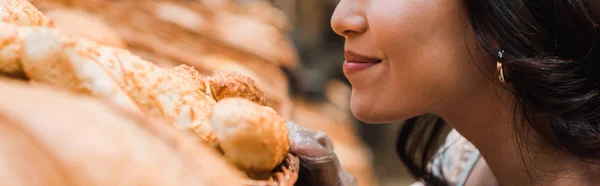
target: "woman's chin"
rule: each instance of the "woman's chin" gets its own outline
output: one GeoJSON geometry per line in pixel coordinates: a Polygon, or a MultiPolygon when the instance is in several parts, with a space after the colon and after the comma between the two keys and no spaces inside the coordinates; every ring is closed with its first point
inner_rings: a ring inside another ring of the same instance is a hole
{"type": "Polygon", "coordinates": [[[351,106],[351,110],[354,116],[361,121],[368,123],[375,124],[388,123],[402,120],[406,119],[408,118],[398,117],[398,115],[393,113],[387,113],[390,111],[381,110],[376,107],[378,106],[372,105],[368,105],[352,102],[351,106]]]}
{"type": "Polygon", "coordinates": [[[416,107],[410,107],[406,108],[401,105],[415,105],[408,103],[400,103],[378,100],[374,97],[361,97],[357,94],[352,94],[352,98],[350,100],[350,108],[354,116],[361,121],[374,124],[379,123],[389,123],[398,121],[402,121],[413,117],[426,113],[426,108],[416,107]]]}

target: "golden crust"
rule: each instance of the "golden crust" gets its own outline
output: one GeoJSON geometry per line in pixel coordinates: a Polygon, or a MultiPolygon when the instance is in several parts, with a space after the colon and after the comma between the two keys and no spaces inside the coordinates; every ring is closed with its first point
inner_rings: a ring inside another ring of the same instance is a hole
{"type": "Polygon", "coordinates": [[[176,74],[186,79],[191,79],[196,85],[199,89],[201,91],[212,97],[210,93],[211,92],[206,92],[208,83],[208,80],[204,77],[193,67],[183,64],[182,64],[175,67],[171,68],[170,72],[176,74]]]}
{"type": "MultiPolygon", "coordinates": [[[[23,44],[21,53],[23,70],[29,79],[38,83],[50,84],[74,92],[107,99],[123,107],[133,111],[139,111],[139,109],[133,101],[105,71],[96,63],[78,59],[76,55],[71,55],[75,52],[72,47],[75,41],[59,35],[56,29],[40,27],[36,28],[28,27],[18,27],[17,30],[25,33],[29,33],[24,41],[19,41],[16,43],[23,44]]],[[[15,28],[18,26],[8,25],[0,25],[0,29],[5,28],[15,28]]]]}
{"type": "Polygon", "coordinates": [[[96,45],[97,44],[84,40],[80,40],[75,47],[77,48],[78,55],[85,59],[96,62],[104,68],[115,80],[138,104],[144,110],[151,113],[159,113],[165,116],[178,127],[192,129],[204,140],[212,143],[214,140],[210,126],[206,123],[207,117],[211,107],[215,102],[214,100],[199,90],[194,81],[170,72],[140,58],[130,53],[126,50],[115,48],[96,45]]]}
{"type": "Polygon", "coordinates": [[[240,74],[236,72],[227,70],[217,70],[209,80],[211,87],[211,94],[216,101],[221,100],[225,98],[232,97],[239,97],[247,99],[261,105],[265,106],[267,102],[262,91],[255,84],[254,80],[246,76],[240,74]]]}
{"type": "Polygon", "coordinates": [[[0,86],[0,102],[0,140],[0,185],[46,185],[50,186],[69,185],[77,186],[100,185],[143,185],[154,186],[163,185],[200,186],[223,185],[242,185],[244,175],[238,171],[213,149],[205,145],[196,143],[193,137],[166,125],[138,114],[133,113],[87,98],[65,94],[46,88],[34,88],[21,84],[2,82],[0,86]]]}
{"type": "Polygon", "coordinates": [[[269,107],[261,106],[245,99],[239,98],[228,98],[220,101],[214,106],[210,116],[210,123],[214,130],[218,140],[218,144],[224,153],[225,157],[241,169],[247,172],[250,177],[260,179],[268,177],[275,167],[282,162],[289,149],[289,145],[288,130],[281,117],[273,110],[269,107]]]}
{"type": "Polygon", "coordinates": [[[99,85],[115,84],[132,99],[141,110],[151,115],[162,115],[178,127],[191,129],[197,133],[201,139],[213,143],[215,139],[209,125],[205,123],[211,107],[215,102],[214,100],[200,91],[192,79],[187,79],[176,74],[170,72],[131,54],[126,50],[110,47],[102,46],[92,41],[79,38],[75,39],[64,36],[59,36],[53,29],[33,29],[30,37],[23,58],[28,58],[31,63],[28,67],[28,74],[32,78],[59,85],[63,87],[78,90],[88,90],[84,85],[94,86],[99,84],[97,80],[105,80],[99,85]],[[78,66],[79,69],[72,69],[78,66]]]}
{"type": "Polygon", "coordinates": [[[2,0],[0,3],[0,18],[2,22],[7,23],[19,25],[30,26],[48,26],[53,27],[53,22],[49,19],[43,16],[42,13],[37,10],[31,3],[26,0],[2,0]]]}

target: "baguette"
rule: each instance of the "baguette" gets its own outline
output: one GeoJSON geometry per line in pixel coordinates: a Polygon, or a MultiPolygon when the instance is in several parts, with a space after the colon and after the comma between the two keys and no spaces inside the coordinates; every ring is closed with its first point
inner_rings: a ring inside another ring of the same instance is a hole
{"type": "MultiPolygon", "coordinates": [[[[54,59],[56,63],[77,63],[88,64],[94,68],[82,70],[105,71],[112,79],[139,107],[143,111],[151,115],[159,114],[165,117],[177,127],[190,129],[194,131],[205,141],[213,143],[214,139],[211,128],[206,122],[208,113],[215,101],[199,90],[193,80],[184,78],[159,67],[136,56],[123,49],[102,46],[90,40],[78,38],[74,39],[65,39],[61,36],[40,30],[31,33],[25,42],[25,49],[24,58],[43,60],[54,59]],[[52,46],[60,46],[56,53],[42,52],[52,46]],[[56,55],[63,55],[62,61],[57,61],[56,55]]],[[[59,74],[56,76],[68,76],[73,74],[59,74]]],[[[45,73],[40,71],[41,76],[45,73]]],[[[36,68],[33,64],[31,68],[36,68]]],[[[48,74],[53,72],[44,72],[48,74]]]]}
{"type": "MultiPolygon", "coordinates": [[[[7,32],[13,35],[20,35],[9,43],[13,45],[21,45],[22,49],[19,54],[14,54],[21,57],[22,68],[28,78],[35,82],[49,84],[74,92],[107,99],[123,107],[133,111],[139,111],[139,109],[133,101],[114,81],[99,65],[93,62],[83,60],[76,55],[77,51],[70,47],[74,44],[74,40],[60,35],[55,29],[42,27],[34,27],[18,26],[6,24],[0,24],[0,32],[3,35],[7,32]]],[[[4,38],[0,38],[2,41],[9,41],[4,38]]],[[[1,54],[0,58],[5,56],[1,54]]]]}

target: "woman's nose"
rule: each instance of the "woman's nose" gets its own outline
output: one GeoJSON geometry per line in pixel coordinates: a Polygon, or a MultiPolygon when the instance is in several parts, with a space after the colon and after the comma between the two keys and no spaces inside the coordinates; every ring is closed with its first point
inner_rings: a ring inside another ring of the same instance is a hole
{"type": "Polygon", "coordinates": [[[335,10],[332,17],[331,22],[331,26],[334,31],[339,35],[344,37],[348,37],[362,34],[368,30],[368,24],[367,20],[362,11],[361,6],[356,3],[352,3],[351,0],[342,0],[338,5],[335,10]]]}

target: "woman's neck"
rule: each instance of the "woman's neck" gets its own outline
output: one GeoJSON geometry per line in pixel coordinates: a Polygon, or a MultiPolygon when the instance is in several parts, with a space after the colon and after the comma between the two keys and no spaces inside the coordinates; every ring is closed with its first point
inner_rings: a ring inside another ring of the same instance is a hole
{"type": "Polygon", "coordinates": [[[491,85],[479,91],[465,100],[459,100],[460,104],[455,104],[446,109],[441,109],[435,113],[441,117],[478,148],[494,175],[502,185],[523,185],[529,183],[529,185],[582,185],[587,185],[585,180],[589,180],[590,172],[589,166],[563,152],[542,147],[546,144],[540,135],[527,124],[514,124],[515,118],[513,113],[513,99],[511,94],[504,89],[491,85]],[[526,136],[521,138],[516,136],[526,136]]]}

